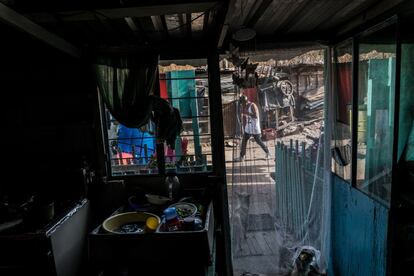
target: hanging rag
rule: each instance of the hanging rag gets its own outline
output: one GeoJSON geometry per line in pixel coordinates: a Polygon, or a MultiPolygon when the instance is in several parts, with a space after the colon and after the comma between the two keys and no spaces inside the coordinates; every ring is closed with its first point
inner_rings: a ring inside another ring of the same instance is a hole
{"type": "Polygon", "coordinates": [[[169,102],[153,95],[157,79],[158,69],[158,54],[150,53],[146,53],[141,55],[99,57],[94,64],[95,68],[97,84],[106,106],[115,119],[120,123],[129,128],[138,128],[144,125],[153,117],[157,130],[156,137],[166,141],[169,146],[174,147],[174,143],[175,139],[182,129],[182,121],[179,111],[171,106],[169,102]]]}

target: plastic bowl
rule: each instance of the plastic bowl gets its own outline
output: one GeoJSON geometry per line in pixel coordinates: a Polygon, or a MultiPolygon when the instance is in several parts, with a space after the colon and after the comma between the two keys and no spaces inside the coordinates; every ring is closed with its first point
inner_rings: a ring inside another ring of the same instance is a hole
{"type": "Polygon", "coordinates": [[[197,212],[197,208],[195,204],[190,203],[186,202],[177,202],[177,203],[170,205],[169,208],[172,207],[176,208],[178,216],[183,219],[186,217],[195,216],[197,212]]]}
{"type": "Polygon", "coordinates": [[[170,202],[170,199],[166,197],[158,195],[148,194],[144,195],[146,196],[148,202],[155,205],[164,205],[170,202]]]}
{"type": "Polygon", "coordinates": [[[105,231],[110,233],[121,234],[130,234],[145,233],[144,229],[146,221],[149,217],[155,218],[158,222],[159,225],[161,221],[157,215],[151,213],[143,212],[125,212],[127,213],[122,213],[114,215],[108,218],[103,222],[102,226],[105,231]],[[131,225],[136,228],[137,231],[126,232],[122,230],[126,225],[131,225]]]}

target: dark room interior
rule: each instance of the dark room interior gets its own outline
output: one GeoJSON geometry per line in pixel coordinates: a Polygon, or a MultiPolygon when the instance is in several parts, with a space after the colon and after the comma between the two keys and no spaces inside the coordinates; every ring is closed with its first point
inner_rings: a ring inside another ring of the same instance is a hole
{"type": "Polygon", "coordinates": [[[3,177],[0,186],[0,275],[113,276],[144,275],[218,275],[408,275],[414,264],[414,95],[414,0],[153,0],[60,0],[0,0],[0,86],[5,122],[1,141],[4,146],[3,177]],[[252,194],[252,186],[259,195],[254,204],[252,195],[248,214],[265,219],[262,198],[267,200],[273,223],[258,237],[252,226],[245,226],[241,243],[235,243],[238,207],[246,191],[252,194]],[[300,122],[295,135],[315,124],[324,133],[310,139],[319,149],[310,152],[312,177],[298,176],[289,168],[306,160],[305,145],[287,140],[277,140],[282,136],[288,136],[295,120],[300,122]],[[265,98],[282,106],[280,114],[258,97],[251,100],[252,87],[265,92],[264,71],[275,83],[271,89],[283,92],[280,98],[265,98]],[[296,245],[274,248],[267,234],[301,228],[296,245]],[[248,142],[238,129],[247,129],[234,118],[246,108],[248,116],[261,119],[261,134],[249,133],[248,142]],[[320,110],[318,120],[303,115],[306,110],[320,110]],[[320,232],[314,242],[306,242],[313,228],[320,232]],[[296,198],[302,191],[305,195],[309,210],[296,198]],[[310,53],[316,53],[315,63],[305,65],[310,53]],[[275,267],[271,272],[263,267],[265,258],[275,267]],[[127,132],[140,136],[129,145],[127,132]],[[256,170],[264,169],[267,179],[261,180],[256,170]],[[251,186],[234,185],[237,177],[251,186]],[[238,97],[246,95],[247,109],[238,97]],[[249,108],[250,101],[255,102],[260,109],[249,108]],[[321,91],[320,97],[306,91],[321,91]],[[261,150],[260,139],[267,140],[261,150]],[[317,178],[321,186],[314,189],[317,178]],[[300,208],[297,220],[294,210],[300,208]],[[260,251],[266,248],[270,257],[260,251]],[[306,249],[316,249],[307,255],[306,249]],[[284,77],[282,69],[290,74],[284,77]]]}

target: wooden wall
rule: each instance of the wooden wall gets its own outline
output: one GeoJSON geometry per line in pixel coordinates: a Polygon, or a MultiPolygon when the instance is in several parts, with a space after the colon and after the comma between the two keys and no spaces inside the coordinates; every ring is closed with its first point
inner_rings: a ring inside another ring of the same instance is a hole
{"type": "Polygon", "coordinates": [[[82,189],[82,181],[79,172],[83,157],[92,163],[96,161],[96,136],[93,128],[95,112],[94,106],[96,90],[91,89],[90,84],[91,78],[87,69],[79,60],[70,57],[26,35],[0,23],[0,85],[2,108],[1,133],[2,139],[3,177],[7,174],[12,179],[0,187],[0,193],[17,194],[21,196],[33,194],[51,194],[59,197],[78,197],[82,189]]]}
{"type": "Polygon", "coordinates": [[[375,275],[377,276],[386,275],[387,230],[388,220],[388,209],[361,192],[355,189],[338,177],[333,174],[332,209],[332,230],[331,234],[332,244],[332,251],[328,275],[375,275]]]}

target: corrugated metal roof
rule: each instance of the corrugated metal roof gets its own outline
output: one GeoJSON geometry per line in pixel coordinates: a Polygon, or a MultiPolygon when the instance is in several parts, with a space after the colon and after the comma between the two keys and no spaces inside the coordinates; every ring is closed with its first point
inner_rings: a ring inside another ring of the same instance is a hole
{"type": "Polygon", "coordinates": [[[100,46],[145,45],[162,45],[166,47],[175,43],[193,44],[189,48],[197,49],[197,45],[204,46],[212,40],[217,39],[224,23],[228,25],[228,30],[226,34],[225,44],[231,41],[232,34],[240,28],[245,27],[254,29],[257,34],[254,44],[271,41],[301,41],[331,39],[343,28],[352,28],[349,22],[363,23],[366,16],[367,20],[410,0],[248,0],[230,0],[226,1],[212,0],[165,0],[143,1],[111,0],[93,0],[89,1],[75,0],[50,1],[46,0],[33,1],[25,0],[14,0],[6,3],[12,8],[49,30],[74,44],[82,47],[86,45],[100,46]]]}

